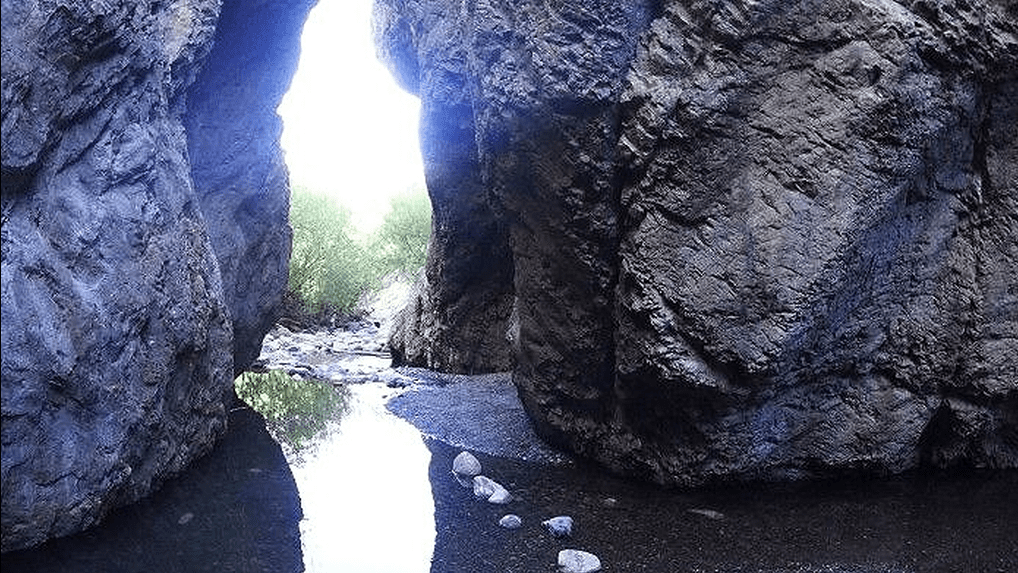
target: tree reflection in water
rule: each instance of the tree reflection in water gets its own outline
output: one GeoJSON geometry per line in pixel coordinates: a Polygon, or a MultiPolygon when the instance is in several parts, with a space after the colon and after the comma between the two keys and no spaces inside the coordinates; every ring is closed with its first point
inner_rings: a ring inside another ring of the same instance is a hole
{"type": "Polygon", "coordinates": [[[288,458],[294,457],[299,458],[304,451],[316,443],[316,438],[325,433],[349,411],[349,389],[343,385],[334,385],[329,382],[292,376],[281,370],[273,370],[263,373],[247,372],[240,375],[235,382],[236,391],[239,397],[264,416],[267,428],[272,436],[283,448],[288,458]]]}

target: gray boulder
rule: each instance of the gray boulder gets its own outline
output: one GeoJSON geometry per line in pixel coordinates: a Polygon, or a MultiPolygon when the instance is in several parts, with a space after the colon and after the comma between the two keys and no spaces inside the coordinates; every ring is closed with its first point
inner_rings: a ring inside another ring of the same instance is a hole
{"type": "MultiPolygon", "coordinates": [[[[479,169],[491,213],[509,229],[515,302],[514,382],[537,431],[549,441],[587,455],[618,471],[683,486],[730,479],[785,479],[857,472],[886,473],[926,466],[1018,467],[1018,195],[1018,11],[1006,2],[764,1],[607,3],[479,2],[377,0],[376,11],[388,16],[378,42],[397,75],[414,78],[425,110],[438,109],[453,93],[465,110],[456,115],[457,132],[421,129],[425,150],[473,148],[477,158],[463,172],[479,169]]],[[[461,198],[428,181],[436,211],[454,208],[461,198]]],[[[452,325],[420,312],[411,334],[452,325]]],[[[457,278],[435,276],[430,288],[457,278]]]]}

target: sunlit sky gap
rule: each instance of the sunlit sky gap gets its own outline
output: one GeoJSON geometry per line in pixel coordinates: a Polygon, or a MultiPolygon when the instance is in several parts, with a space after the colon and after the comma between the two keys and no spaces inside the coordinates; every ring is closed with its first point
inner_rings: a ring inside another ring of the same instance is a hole
{"type": "Polygon", "coordinates": [[[423,186],[423,170],[417,136],[419,100],[401,89],[384,66],[377,59],[372,41],[370,20],[372,0],[321,0],[312,10],[304,27],[299,65],[288,92],[277,110],[285,123],[281,141],[293,186],[300,185],[332,196],[351,209],[356,226],[365,233],[378,226],[389,205],[389,198],[410,188],[423,186]]]}

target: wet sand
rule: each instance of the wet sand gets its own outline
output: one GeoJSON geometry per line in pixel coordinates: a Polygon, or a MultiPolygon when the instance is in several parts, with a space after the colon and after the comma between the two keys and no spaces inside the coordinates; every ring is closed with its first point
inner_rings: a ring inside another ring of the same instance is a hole
{"type": "Polygon", "coordinates": [[[557,551],[569,547],[598,554],[606,571],[630,572],[905,573],[1009,573],[1018,572],[1018,472],[914,472],[903,476],[778,484],[742,484],[694,490],[675,490],[619,478],[590,463],[537,457],[528,462],[514,452],[535,452],[532,430],[521,431],[505,412],[515,398],[514,387],[496,376],[472,381],[463,377],[447,383],[412,390],[390,401],[390,408],[414,423],[424,434],[441,438],[426,441],[433,457],[428,473],[434,497],[437,535],[431,573],[515,572],[554,571],[557,551]],[[449,474],[453,458],[464,447],[479,456],[486,474],[508,488],[516,500],[505,507],[478,501],[449,474]],[[565,540],[552,539],[539,522],[562,513],[575,518],[574,536],[565,540]],[[523,517],[523,528],[509,531],[497,526],[499,517],[511,512],[523,517]]]}

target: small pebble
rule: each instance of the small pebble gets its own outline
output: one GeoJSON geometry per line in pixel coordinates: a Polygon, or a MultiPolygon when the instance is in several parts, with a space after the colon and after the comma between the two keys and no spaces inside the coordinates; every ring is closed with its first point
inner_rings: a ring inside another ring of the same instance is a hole
{"type": "Polygon", "coordinates": [[[500,519],[498,523],[501,527],[508,529],[516,529],[522,526],[522,521],[520,517],[516,515],[512,514],[507,514],[500,519]]]}
{"type": "Polygon", "coordinates": [[[509,502],[512,498],[507,489],[493,480],[485,476],[480,475],[473,477],[473,492],[475,496],[495,504],[504,504],[509,502]]]}
{"type": "Polygon", "coordinates": [[[500,486],[493,491],[492,495],[488,497],[487,502],[494,504],[506,504],[512,501],[512,496],[505,487],[500,486]]]}
{"type": "Polygon", "coordinates": [[[547,520],[542,523],[553,537],[558,538],[562,538],[571,536],[573,524],[573,519],[568,516],[558,516],[547,520]]]}
{"type": "Polygon", "coordinates": [[[560,550],[558,557],[558,564],[560,573],[593,573],[602,570],[601,562],[598,557],[588,552],[570,549],[560,550]]]}
{"type": "Polygon", "coordinates": [[[688,509],[687,512],[703,516],[713,520],[721,520],[725,517],[723,513],[714,510],[699,508],[692,509],[688,509]]]}

